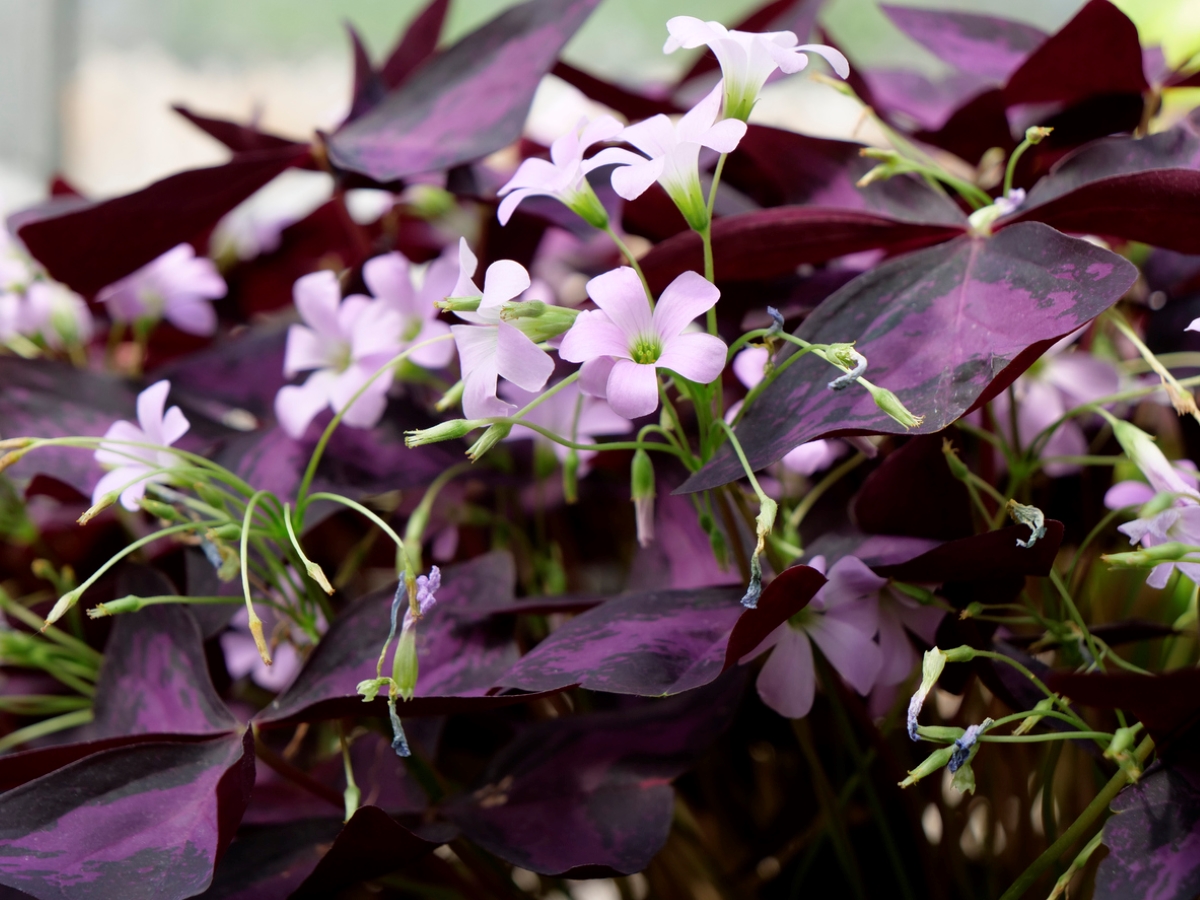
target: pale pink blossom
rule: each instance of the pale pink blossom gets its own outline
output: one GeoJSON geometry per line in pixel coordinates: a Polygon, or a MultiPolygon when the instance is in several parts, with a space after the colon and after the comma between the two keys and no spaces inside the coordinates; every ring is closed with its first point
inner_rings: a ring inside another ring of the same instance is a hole
{"type": "MultiPolygon", "coordinates": [[[[593,444],[596,436],[624,434],[632,430],[632,423],[614,412],[606,401],[583,393],[577,382],[560,390],[525,414],[523,418],[575,443],[593,444]]],[[[565,461],[570,449],[528,428],[517,424],[506,440],[529,438],[551,448],[560,461],[565,461]]],[[[522,408],[539,395],[510,385],[505,385],[501,392],[504,399],[522,408]]],[[[596,451],[579,450],[579,476],[586,475],[589,469],[589,460],[596,456],[596,451]]]]}
{"type": "Polygon", "coordinates": [[[137,398],[138,425],[121,419],[111,425],[95,453],[95,458],[100,464],[113,468],[100,479],[93,490],[92,503],[96,504],[107,494],[118,491],[121,504],[128,510],[136,510],[149,482],[168,482],[171,474],[154,470],[174,467],[180,463],[179,456],[166,450],[188,431],[190,424],[177,405],[163,411],[171,382],[162,380],[143,390],[137,398]],[[104,441],[125,442],[132,443],[108,443],[104,441]]]}
{"type": "MultiPolygon", "coordinates": [[[[221,634],[219,640],[225,659],[226,668],[233,679],[247,677],[258,686],[273,692],[280,692],[291,683],[302,667],[304,660],[303,651],[311,649],[311,638],[304,632],[289,623],[280,628],[281,616],[270,608],[263,609],[262,616],[264,630],[273,644],[271,649],[272,665],[267,665],[262,659],[249,629],[248,610],[242,605],[229,621],[230,629],[221,634]]],[[[316,630],[323,633],[327,627],[323,616],[318,612],[316,630]]],[[[290,603],[296,602],[285,587],[283,591],[290,603]]]]}
{"type": "Polygon", "coordinates": [[[727,154],[735,149],[746,131],[745,123],[736,119],[717,121],[723,85],[719,84],[691,110],[674,123],[662,113],[626,128],[616,137],[643,152],[645,157],[621,148],[605,148],[582,165],[587,172],[606,165],[617,165],[611,176],[612,188],[625,200],[635,200],[656,181],[660,183],[694,229],[701,230],[708,224],[707,204],[699,179],[699,154],[702,146],[727,154]]]}
{"type": "Polygon", "coordinates": [[[459,251],[459,274],[452,297],[482,297],[478,308],[475,312],[460,311],[455,314],[473,324],[450,326],[459,355],[464,384],[462,407],[466,418],[474,419],[507,415],[515,408],[497,397],[498,378],[502,377],[528,391],[540,391],[553,372],[554,361],[518,328],[501,317],[503,304],[514,300],[531,287],[531,281],[525,268],[510,259],[493,262],[487,269],[482,292],[472,281],[478,262],[463,238],[459,251]]]}
{"type": "Polygon", "coordinates": [[[112,320],[121,322],[164,318],[182,331],[199,335],[208,335],[216,332],[217,318],[211,302],[225,295],[227,287],[212,261],[204,257],[197,257],[191,244],[180,244],[128,276],[102,289],[96,299],[104,303],[112,320]]]}
{"type": "MultiPolygon", "coordinates": [[[[778,627],[754,650],[741,659],[743,664],[771,648],[775,648],[758,675],[757,689],[762,700],[775,711],[789,718],[802,718],[810,712],[815,695],[816,675],[810,640],[815,643],[835,671],[858,693],[865,696],[874,686],[883,665],[882,650],[874,639],[879,626],[878,591],[887,583],[854,557],[843,557],[828,570],[828,580],[805,609],[778,627]]],[[[824,557],[816,557],[809,564],[824,573],[824,557]]]]}
{"type": "Polygon", "coordinates": [[[692,48],[707,45],[716,57],[721,68],[726,89],[725,115],[744,120],[748,117],[767,79],[777,68],[788,75],[806,68],[809,53],[814,53],[824,58],[842,79],[849,76],[849,67],[846,58],[834,48],[823,45],[798,45],[798,37],[791,31],[756,33],[728,30],[718,22],[701,20],[691,16],[676,16],[667,21],[669,36],[664,46],[664,53],[671,53],[680,48],[692,48]]]}
{"type": "Polygon", "coordinates": [[[695,272],[684,272],[667,286],[652,313],[641,281],[631,268],[621,267],[589,280],[587,293],[600,309],[582,312],[564,338],[558,352],[565,361],[584,363],[584,379],[594,381],[607,370],[603,392],[616,414],[631,419],[650,414],[659,406],[658,368],[667,369],[694,382],[706,384],[719,377],[724,367],[727,347],[719,338],[705,333],[684,331],[695,319],[713,306],[721,296],[717,288],[695,272]]]}
{"type": "MultiPolygon", "coordinates": [[[[450,327],[438,319],[438,308],[433,304],[446,298],[452,291],[458,275],[457,253],[441,256],[427,267],[418,287],[412,265],[401,253],[394,251],[368,260],[363,266],[363,277],[371,293],[379,302],[372,315],[395,313],[388,320],[398,319],[401,328],[394,341],[395,352],[399,353],[411,346],[450,334],[450,327]]],[[[449,340],[418,348],[407,358],[417,365],[431,369],[439,369],[448,365],[453,358],[454,349],[449,340]]]]}
{"type": "Polygon", "coordinates": [[[22,299],[16,304],[14,322],[16,332],[31,338],[41,339],[51,349],[59,350],[65,347],[85,345],[91,340],[94,332],[94,321],[86,302],[77,294],[60,283],[40,279],[29,284],[22,299]]]}
{"type": "Polygon", "coordinates": [[[352,427],[368,428],[377,423],[385,410],[392,377],[390,369],[374,379],[352,405],[350,400],[397,351],[397,339],[402,329],[399,313],[382,308],[382,303],[360,296],[342,299],[336,276],[328,270],[304,276],[296,282],[293,293],[296,306],[305,324],[289,326],[283,373],[289,378],[306,371],[313,372],[302,385],[285,385],[276,396],[275,413],[285,432],[293,438],[301,437],[314,417],[327,406],[344,413],[342,421],[352,427]]]}
{"type": "MultiPolygon", "coordinates": [[[[835,439],[820,439],[801,444],[786,454],[780,461],[784,468],[802,475],[810,476],[827,468],[850,450],[845,442],[835,439]]],[[[765,369],[769,359],[769,351],[764,347],[748,347],[737,354],[730,365],[736,376],[745,387],[753,388],[765,378],[765,369]]],[[[741,400],[728,409],[726,419],[732,422],[741,408],[741,400]]]]}
{"type": "Polygon", "coordinates": [[[527,198],[535,196],[552,196],[559,200],[591,224],[602,227],[607,223],[607,215],[587,183],[583,166],[583,155],[595,144],[615,138],[622,130],[622,124],[610,116],[602,115],[589,122],[584,118],[570,131],[555,140],[550,147],[550,161],[532,157],[522,162],[513,176],[498,192],[504,199],[497,210],[500,224],[507,224],[517,206],[527,198]]]}

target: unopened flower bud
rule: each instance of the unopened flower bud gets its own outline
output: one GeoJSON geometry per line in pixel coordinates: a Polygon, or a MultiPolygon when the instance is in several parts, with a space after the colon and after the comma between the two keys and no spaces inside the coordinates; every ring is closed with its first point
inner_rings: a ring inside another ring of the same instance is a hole
{"type": "Polygon", "coordinates": [[[491,424],[469,449],[467,455],[472,461],[476,461],[507,437],[512,429],[512,424],[507,422],[491,424]]]}
{"type": "Polygon", "coordinates": [[[119,491],[113,491],[104,495],[94,504],[82,513],[77,520],[77,524],[81,525],[85,525],[101,512],[116,502],[120,493],[119,491]]]}
{"type": "Polygon", "coordinates": [[[1054,129],[1052,127],[1032,126],[1025,131],[1025,141],[1032,145],[1040,144],[1044,139],[1052,133],[1054,129]]]}
{"type": "Polygon", "coordinates": [[[209,529],[209,533],[215,538],[228,541],[239,540],[241,536],[241,527],[240,523],[230,522],[214,526],[209,529]]]}
{"type": "Polygon", "coordinates": [[[488,425],[485,420],[456,419],[441,423],[430,428],[406,432],[405,443],[407,447],[412,448],[443,441],[463,438],[473,430],[488,425]]]}
{"type": "Polygon", "coordinates": [[[955,749],[954,744],[934,750],[916,769],[910,771],[905,779],[898,784],[902,788],[910,786],[925,777],[939,770],[948,763],[955,749]]]}
{"type": "Polygon", "coordinates": [[[908,410],[893,392],[887,389],[879,387],[869,382],[864,383],[870,392],[877,406],[884,412],[907,429],[920,426],[924,420],[924,417],[915,415],[908,410]]]}
{"type": "Polygon", "coordinates": [[[156,518],[168,521],[184,521],[178,509],[167,503],[143,496],[139,502],[141,508],[156,518]]]}
{"type": "Polygon", "coordinates": [[[224,492],[208,483],[199,481],[193,483],[192,487],[201,501],[218,510],[225,510],[225,503],[227,496],[224,492]]]}
{"type": "Polygon", "coordinates": [[[652,462],[646,450],[638,448],[635,452],[631,465],[631,497],[634,502],[639,545],[646,547],[654,540],[654,502],[656,494],[655,476],[652,462]]]}
{"type": "Polygon", "coordinates": [[[434,305],[439,308],[456,312],[464,311],[469,312],[473,312],[477,310],[483,297],[475,296],[477,297],[460,297],[448,298],[436,301],[434,305]]]}
{"type": "Polygon", "coordinates": [[[334,594],[334,589],[324,572],[321,566],[315,562],[308,560],[305,563],[307,574],[329,595],[334,594]]]}
{"type": "MultiPolygon", "coordinates": [[[[1031,715],[1022,720],[1019,726],[1013,731],[1013,735],[1022,735],[1030,732],[1045,716],[1040,715],[1031,715]]],[[[1045,713],[1053,710],[1055,703],[1055,698],[1047,697],[1037,703],[1033,709],[1039,713],[1045,713]]]]}
{"type": "Polygon", "coordinates": [[[435,404],[436,411],[443,412],[449,409],[460,405],[465,387],[465,382],[461,379],[449,388],[435,404]]]}
{"type": "Polygon", "coordinates": [[[528,308],[529,312],[516,314],[511,320],[512,324],[535,343],[540,343],[562,335],[571,328],[579,314],[578,310],[546,304],[541,301],[528,301],[518,304],[505,304],[505,310],[512,306],[528,308]]]}
{"type": "Polygon", "coordinates": [[[578,452],[572,448],[568,452],[563,465],[563,491],[565,502],[573,505],[578,499],[578,471],[580,463],[578,452]]]}
{"type": "Polygon", "coordinates": [[[930,650],[925,652],[922,664],[922,682],[910,700],[907,712],[907,731],[910,739],[914,741],[918,740],[917,726],[918,722],[918,717],[928,693],[932,690],[945,666],[947,655],[935,646],[930,650]]]}
{"type": "Polygon", "coordinates": [[[1132,747],[1138,732],[1141,728],[1141,722],[1133,726],[1117,729],[1109,746],[1103,754],[1105,758],[1114,759],[1125,753],[1132,747]]]}
{"type": "Polygon", "coordinates": [[[67,611],[73,607],[80,597],[80,591],[77,589],[64,594],[54,605],[45,620],[42,630],[58,621],[67,611]]]}
{"type": "Polygon", "coordinates": [[[393,659],[392,674],[393,685],[401,698],[408,700],[413,697],[418,676],[418,661],[415,643],[415,628],[402,629],[393,659]]]}

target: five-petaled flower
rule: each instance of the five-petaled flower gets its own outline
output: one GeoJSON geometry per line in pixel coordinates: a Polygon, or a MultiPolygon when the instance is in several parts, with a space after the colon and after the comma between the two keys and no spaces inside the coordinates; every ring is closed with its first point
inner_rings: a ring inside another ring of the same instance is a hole
{"type": "MultiPolygon", "coordinates": [[[[369,259],[363,266],[363,277],[371,293],[380,302],[369,309],[370,322],[381,316],[387,321],[378,323],[382,328],[399,321],[399,333],[395,335],[392,348],[395,355],[412,346],[451,334],[449,326],[437,318],[439,311],[434,303],[448,296],[456,282],[458,271],[457,253],[444,254],[427,267],[419,287],[414,282],[414,274],[410,260],[396,251],[369,259]]],[[[437,369],[447,366],[453,358],[453,348],[448,340],[416,348],[407,359],[424,368],[437,369]]]]}
{"type": "Polygon", "coordinates": [[[399,314],[363,296],[350,296],[343,301],[336,276],[328,270],[303,276],[293,287],[295,304],[306,325],[295,324],[289,327],[283,373],[289,377],[315,369],[303,384],[284,386],[276,396],[275,413],[285,432],[293,438],[301,437],[314,417],[328,405],[344,415],[342,421],[351,427],[369,428],[378,422],[385,408],[392,375],[390,369],[371,381],[372,376],[396,353],[396,338],[403,330],[399,314]],[[351,404],[352,398],[366,385],[361,395],[351,404]]]}
{"type": "Polygon", "coordinates": [[[589,171],[607,165],[617,165],[611,176],[612,188],[625,200],[635,200],[656,181],[661,184],[694,230],[703,231],[709,223],[709,215],[699,176],[699,154],[702,146],[724,153],[733,152],[747,129],[745,123],[736,119],[717,120],[721,99],[722,86],[719,82],[708,95],[675,123],[662,113],[628,127],[616,135],[618,139],[629,143],[644,153],[645,157],[616,146],[602,150],[583,164],[584,171],[589,171]]]}
{"type": "Polygon", "coordinates": [[[848,61],[838,50],[825,45],[798,45],[798,37],[791,31],[756,33],[728,30],[718,22],[701,20],[691,16],[677,16],[667,21],[669,36],[664,46],[664,52],[669,54],[680,48],[692,48],[707,45],[715,55],[721,68],[725,87],[725,116],[745,121],[749,116],[767,79],[778,68],[788,75],[806,68],[809,53],[814,53],[824,58],[841,78],[849,77],[848,61]]]}
{"type": "Polygon", "coordinates": [[[718,337],[704,333],[684,331],[694,319],[712,307],[720,297],[719,289],[693,271],[684,272],[667,286],[652,313],[644,288],[635,271],[622,266],[588,281],[588,294],[600,309],[581,313],[563,340],[558,352],[564,360],[583,363],[585,387],[603,383],[606,398],[616,414],[631,419],[650,414],[658,407],[658,368],[667,369],[694,382],[705,384],[715,380],[724,369],[727,347],[718,337]]]}
{"type": "Polygon", "coordinates": [[[504,199],[498,207],[498,218],[501,224],[507,224],[517,206],[528,197],[543,195],[555,197],[590,224],[598,228],[605,228],[609,220],[606,212],[586,180],[582,155],[595,144],[615,138],[622,130],[622,124],[610,116],[602,115],[589,122],[584,118],[570,131],[555,140],[550,149],[550,161],[534,157],[523,161],[513,176],[498,192],[504,199]]]}
{"type": "Polygon", "coordinates": [[[114,467],[99,480],[93,491],[93,504],[97,504],[107,495],[120,490],[120,503],[128,510],[136,510],[149,482],[168,482],[171,473],[158,470],[171,468],[179,464],[179,457],[165,449],[173,444],[188,431],[190,424],[177,405],[163,411],[171,382],[162,380],[143,390],[137,398],[138,425],[121,419],[111,425],[95,453],[95,459],[103,465],[114,467]]]}
{"type": "Polygon", "coordinates": [[[217,318],[211,302],[226,295],[227,287],[212,261],[204,257],[197,257],[191,244],[180,244],[126,277],[100,290],[96,299],[104,303],[112,319],[118,322],[133,322],[144,319],[155,320],[163,318],[184,332],[200,335],[214,334],[217,326],[217,318]]]}
{"type": "Polygon", "coordinates": [[[464,385],[462,407],[467,418],[474,419],[508,415],[514,408],[497,397],[497,383],[500,376],[528,391],[540,391],[553,372],[554,361],[517,327],[501,318],[502,306],[525,292],[532,285],[528,273],[519,263],[507,259],[494,262],[487,268],[482,292],[473,282],[477,259],[463,238],[459,250],[459,275],[452,297],[482,297],[476,312],[460,311],[456,315],[473,324],[450,326],[459,354],[464,385]]]}

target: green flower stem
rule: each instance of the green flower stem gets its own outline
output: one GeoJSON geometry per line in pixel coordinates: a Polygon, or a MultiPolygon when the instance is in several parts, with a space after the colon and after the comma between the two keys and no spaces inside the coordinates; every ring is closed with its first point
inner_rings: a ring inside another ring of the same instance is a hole
{"type": "Polygon", "coordinates": [[[777,333],[768,328],[761,328],[752,330],[741,335],[729,346],[727,353],[727,365],[730,363],[738,351],[751,341],[761,337],[777,333]]]}
{"type": "MultiPolygon", "coordinates": [[[[1159,365],[1169,369],[1176,368],[1200,368],[1200,352],[1182,351],[1154,354],[1159,365]]],[[[1146,360],[1139,358],[1120,362],[1119,367],[1128,374],[1139,374],[1153,371],[1153,367],[1146,360]]]]}
{"type": "Polygon", "coordinates": [[[748,392],[738,413],[733,423],[736,427],[741,418],[767,387],[771,384],[785,371],[808,353],[815,350],[815,345],[808,344],[782,332],[778,336],[802,348],[774,366],[758,384],[748,392]]]}
{"type": "Polygon", "coordinates": [[[472,467],[470,463],[459,463],[440,473],[428,486],[420,502],[409,517],[404,536],[404,541],[410,555],[418,557],[415,561],[417,568],[421,567],[419,558],[424,531],[432,511],[433,505],[441,491],[449,482],[459,475],[470,471],[472,467]]]}
{"type": "Polygon", "coordinates": [[[772,502],[762,489],[744,453],[743,449],[732,428],[722,420],[718,420],[713,424],[722,428],[726,434],[758,499],[762,502],[772,502]]]}
{"type": "Polygon", "coordinates": [[[374,381],[397,364],[407,359],[415,351],[439,342],[453,339],[453,334],[445,334],[413,345],[398,354],[378,369],[351,397],[342,411],[336,413],[322,434],[313,452],[298,489],[296,503],[296,526],[299,531],[303,530],[304,514],[310,499],[308,495],[320,461],[334,431],[341,422],[345,413],[359,398],[374,381]]]}
{"type": "Polygon", "coordinates": [[[1090,732],[1090,726],[1071,709],[1069,702],[1061,698],[1053,692],[1035,675],[1026,667],[1018,661],[998,652],[970,648],[973,656],[991,659],[1009,665],[1018,671],[1040,690],[1044,695],[1050,698],[1070,717],[1070,721],[1082,732],[1090,732]]]}
{"type": "Polygon", "coordinates": [[[636,441],[622,441],[588,444],[570,441],[542,426],[512,417],[495,417],[487,420],[491,424],[504,423],[525,427],[560,445],[570,449],[594,451],[636,450],[641,449],[666,452],[685,460],[685,454],[677,447],[667,443],[636,441]]]}
{"type": "Polygon", "coordinates": [[[989,728],[993,730],[1003,725],[1032,717],[1047,718],[1054,718],[1075,725],[1075,721],[1070,717],[1056,710],[1029,710],[1011,714],[995,720],[989,728]]]}
{"type": "Polygon", "coordinates": [[[1003,184],[1002,196],[1007,197],[1012,188],[1016,165],[1025,152],[1036,144],[1026,137],[1014,150],[1010,156],[1007,164],[1003,184]]]}
{"type": "Polygon", "coordinates": [[[93,720],[93,710],[89,707],[44,720],[14,731],[0,739],[0,753],[29,741],[88,723],[93,720]]]}
{"type": "Polygon", "coordinates": [[[233,521],[226,510],[219,509],[190,496],[158,482],[148,482],[147,489],[165,501],[182,505],[215,520],[224,518],[228,521],[233,521]]]}
{"type": "Polygon", "coordinates": [[[343,496],[326,492],[317,492],[310,495],[310,501],[326,500],[340,504],[356,511],[371,521],[385,533],[395,544],[397,548],[396,567],[398,571],[410,570],[415,578],[412,561],[408,557],[403,540],[384,520],[371,510],[359,503],[343,496]]]}
{"type": "Polygon", "coordinates": [[[1049,574],[1050,580],[1066,606],[1069,616],[1080,630],[1097,667],[1104,672],[1103,655],[1092,636],[1070,593],[1056,569],[1052,568],[1049,574]]]}
{"type": "Polygon", "coordinates": [[[679,445],[686,455],[682,460],[690,471],[696,471],[699,467],[698,461],[692,453],[687,441],[685,432],[677,412],[666,391],[665,385],[659,379],[658,388],[660,397],[664,410],[672,422],[678,441],[679,445]]]}
{"type": "Polygon", "coordinates": [[[581,376],[581,369],[572,373],[536,397],[524,407],[514,414],[514,417],[518,418],[522,417],[569,385],[579,380],[581,376]]]}
{"type": "Polygon", "coordinates": [[[91,700],[87,697],[78,697],[50,694],[52,695],[9,695],[0,697],[0,711],[19,716],[48,716],[92,707],[91,700]]]}
{"type": "MultiPolygon", "coordinates": [[[[713,213],[718,188],[728,154],[722,153],[719,157],[715,169],[706,204],[706,217],[707,223],[701,234],[704,257],[705,278],[715,285],[715,269],[712,242],[712,227],[713,213]]],[[[712,335],[718,335],[716,310],[715,305],[706,312],[706,324],[708,333],[712,335]]]]}
{"type": "Polygon", "coordinates": [[[864,462],[867,457],[861,451],[831,471],[809,491],[791,513],[787,521],[789,531],[796,531],[818,500],[835,484],[843,477],[864,462]]]}
{"type": "MultiPolygon", "coordinates": [[[[999,900],[1017,900],[1024,895],[1046,869],[1058,862],[1061,856],[1085,834],[1097,819],[1104,815],[1112,801],[1128,782],[1128,773],[1122,767],[1085,809],[1051,846],[1038,857],[1012,884],[999,900]]],[[[1139,764],[1145,761],[1154,747],[1153,739],[1146,737],[1135,751],[1135,758],[1139,764]]]]}
{"type": "Polygon", "coordinates": [[[632,251],[610,225],[605,226],[605,231],[634,270],[641,281],[651,308],[654,308],[653,296],[646,278],[637,260],[632,251]]]}
{"type": "Polygon", "coordinates": [[[982,734],[976,739],[981,742],[1008,743],[1034,743],[1061,740],[1091,739],[1101,741],[1106,744],[1112,740],[1113,735],[1109,733],[1096,731],[1078,731],[1074,732],[1053,732],[1025,735],[1000,735],[982,734]]]}
{"type": "Polygon", "coordinates": [[[1157,358],[1153,352],[1145,344],[1120,313],[1114,307],[1103,314],[1137,349],[1152,371],[1160,377],[1167,386],[1176,389],[1191,406],[1189,411],[1176,404],[1176,409],[1181,415],[1188,411],[1199,422],[1200,414],[1197,410],[1193,397],[1163,364],[1157,358]]]}
{"type": "Polygon", "coordinates": [[[99,603],[88,611],[89,618],[97,618],[137,612],[148,606],[168,604],[203,605],[226,604],[234,604],[242,602],[242,596],[202,596],[160,595],[145,597],[129,595],[128,596],[104,603],[99,603]]]}

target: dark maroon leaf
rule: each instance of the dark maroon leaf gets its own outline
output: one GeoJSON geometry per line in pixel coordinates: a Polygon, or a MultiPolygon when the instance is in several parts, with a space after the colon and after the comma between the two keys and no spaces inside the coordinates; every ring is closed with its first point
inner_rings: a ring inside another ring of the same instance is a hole
{"type": "MultiPolygon", "coordinates": [[[[750,280],[792,274],[799,264],[823,262],[841,256],[875,248],[899,249],[944,241],[962,233],[962,226],[902,222],[884,214],[862,210],[787,206],[718,218],[712,225],[717,280],[750,280]]],[[[642,268],[654,291],[660,291],[683,270],[703,271],[702,242],[697,234],[688,230],[657,245],[641,261],[642,268]]]]}
{"type": "Polygon", "coordinates": [[[962,71],[976,74],[997,84],[1003,84],[1033,50],[1046,40],[1048,35],[1035,27],[1015,21],[990,16],[944,9],[921,9],[909,7],[882,5],[883,11],[905,34],[931,51],[942,61],[962,71]]]}
{"type": "Polygon", "coordinates": [[[1032,189],[1022,208],[1010,221],[1042,221],[1061,230],[1108,235],[1140,241],[1185,253],[1200,253],[1200,124],[1195,115],[1171,130],[1139,139],[1115,137],[1090,143],[1066,157],[1032,189]]]}
{"type": "MultiPolygon", "coordinates": [[[[117,419],[136,420],[136,393],[127,382],[106,374],[80,370],[68,365],[49,361],[29,360],[8,356],[0,359],[0,438],[28,437],[53,438],[76,436],[102,436],[117,419]]],[[[9,476],[24,479],[39,473],[51,476],[89,496],[103,472],[87,448],[50,447],[32,452],[6,471],[9,476]]]]}
{"type": "Polygon", "coordinates": [[[616,712],[547,721],[527,729],[490,763],[479,788],[447,804],[443,813],[481,847],[513,864],[540,873],[593,877],[642,871],[665,842],[673,818],[674,794],[671,784],[730,722],[745,684],[745,672],[732,672],[715,685],[671,699],[645,701],[616,712]]]}
{"type": "Polygon", "coordinates": [[[791,205],[856,210],[879,214],[900,222],[963,228],[965,219],[958,206],[945,195],[934,191],[921,179],[912,175],[899,176],[859,188],[855,183],[878,163],[859,154],[865,145],[852,142],[811,137],[780,129],[751,125],[734,153],[728,157],[723,179],[763,206],[791,205]]]}
{"type": "Polygon", "coordinates": [[[1018,546],[1017,540],[1026,541],[1030,535],[1029,527],[1022,525],[1015,525],[982,534],[947,542],[906,562],[873,568],[878,575],[915,583],[934,583],[983,581],[1015,575],[1024,576],[1048,576],[1063,535],[1063,524],[1055,520],[1046,520],[1046,533],[1030,548],[1018,546]]]}
{"type": "MultiPolygon", "coordinates": [[[[1136,269],[1123,259],[1084,241],[1069,238],[1039,223],[1020,223],[987,238],[967,236],[891,260],[851,282],[821,304],[796,333],[810,342],[856,341],[856,348],[870,361],[866,376],[879,386],[892,390],[913,414],[925,417],[914,433],[936,433],[967,411],[998,377],[1015,377],[1022,369],[1005,372],[1013,362],[1033,363],[1020,357],[1030,346],[1069,334],[1115,303],[1135,281],[1136,269]]],[[[751,466],[757,469],[777,460],[798,444],[823,436],[862,433],[904,433],[904,428],[879,410],[866,390],[829,391],[830,367],[811,354],[790,367],[766,389],[742,420],[738,434],[751,466]]],[[[741,478],[742,468],[727,446],[680,490],[695,492],[741,478]]]]}
{"type": "Polygon", "coordinates": [[[1011,76],[1005,88],[1006,105],[1041,103],[1071,103],[1090,97],[1111,94],[1143,94],[1149,87],[1143,72],[1142,51],[1136,27],[1128,17],[1107,0],[1091,0],[1063,28],[1043,42],[1011,76]]]}
{"type": "Polygon", "coordinates": [[[47,269],[51,276],[86,296],[134,271],[180,243],[198,239],[224,215],[287,168],[298,165],[310,154],[306,145],[295,145],[239,154],[228,164],[178,173],[131,194],[58,212],[51,206],[43,216],[36,209],[20,214],[16,231],[34,257],[47,269]]]}
{"type": "Polygon", "coordinates": [[[1094,897],[1098,900],[1190,900],[1200,894],[1200,776],[1191,768],[1158,765],[1152,768],[1136,783],[1122,790],[1112,802],[1111,809],[1116,814],[1105,823],[1102,841],[1109,851],[1096,872],[1094,897]]]}
{"type": "Polygon", "coordinates": [[[916,131],[916,136],[921,140],[949,151],[975,166],[988,149],[998,146],[1011,153],[1018,143],[1013,137],[1008,122],[1003,94],[999,89],[992,88],[976,94],[952,113],[941,126],[933,130],[916,131]]]}
{"type": "Polygon", "coordinates": [[[168,900],[193,896],[208,887],[215,864],[227,845],[245,806],[254,777],[250,732],[191,743],[148,743],[98,752],[0,795],[0,883],[43,899],[79,896],[120,900],[168,900]]]}
{"type": "Polygon", "coordinates": [[[346,121],[350,122],[360,117],[378,104],[387,93],[387,88],[372,65],[369,55],[356,29],[347,21],[346,28],[351,42],[354,65],[354,75],[351,106],[346,121]]]}
{"type": "MultiPolygon", "coordinates": [[[[936,80],[932,80],[916,72],[905,70],[879,69],[860,71],[859,75],[868,84],[872,101],[888,118],[909,131],[927,133],[934,133],[946,126],[959,111],[969,106],[978,97],[999,91],[982,77],[964,72],[955,72],[936,80]]],[[[1003,125],[1003,105],[993,107],[998,110],[1003,125]]],[[[1003,144],[1012,140],[1005,134],[1003,144]]]]}
{"type": "Polygon", "coordinates": [[[867,477],[853,502],[854,518],[861,530],[874,534],[903,535],[943,540],[965,537],[973,533],[969,494],[965,486],[951,473],[942,450],[944,435],[916,436],[887,456],[879,467],[867,477]]]}
{"type": "Polygon", "coordinates": [[[599,0],[531,0],[506,12],[431,59],[368,114],[341,128],[329,140],[330,159],[339,167],[387,183],[418,173],[442,170],[486,156],[519,137],[534,94],[542,76],[549,71],[562,47],[596,6],[599,0]]]}
{"type": "Polygon", "coordinates": [[[379,74],[388,89],[394,89],[404,82],[412,72],[435,52],[449,6],[449,0],[433,0],[408,26],[401,41],[396,46],[381,69],[379,74]]]}
{"type": "MultiPolygon", "coordinates": [[[[511,623],[472,615],[477,605],[486,608],[512,601],[515,576],[512,559],[505,553],[492,553],[444,571],[437,604],[420,623],[417,634],[420,674],[414,699],[398,704],[401,717],[516,702],[521,697],[486,697],[499,678],[518,658],[518,650],[512,639],[511,623]]],[[[355,715],[387,715],[382,698],[369,706],[354,692],[359,681],[375,677],[379,653],[389,628],[389,615],[395,588],[391,587],[365,596],[350,606],[333,624],[289,689],[260,713],[256,720],[267,724],[355,715]]]]}
{"type": "Polygon", "coordinates": [[[186,608],[172,605],[150,606],[136,614],[118,616],[105,650],[105,659],[97,686],[95,720],[88,735],[99,738],[165,732],[200,735],[213,735],[237,730],[240,724],[215,692],[209,677],[199,627],[186,608]]]}
{"type": "Polygon", "coordinates": [[[744,591],[740,586],[715,588],[659,591],[616,597],[566,623],[498,678],[498,684],[530,691],[547,691],[577,685],[596,691],[654,696],[678,693],[710,683],[722,672],[731,631],[744,611],[738,601],[744,591]]]}
{"type": "Polygon", "coordinates": [[[205,900],[285,900],[300,886],[321,860],[343,828],[341,817],[331,818],[307,818],[282,825],[242,826],[218,866],[212,885],[200,896],[205,900]]]}
{"type": "Polygon", "coordinates": [[[630,120],[644,119],[660,113],[669,115],[681,112],[680,108],[668,98],[660,98],[642,94],[592,75],[560,60],[554,66],[551,73],[582,91],[586,96],[615,110],[630,120]]]}
{"type": "Polygon", "coordinates": [[[276,149],[303,146],[289,139],[263,132],[250,125],[243,125],[223,119],[200,115],[181,105],[174,105],[171,109],[200,129],[236,153],[276,149]]]}
{"type": "Polygon", "coordinates": [[[786,569],[771,581],[763,592],[756,607],[748,610],[738,619],[727,642],[724,666],[726,670],[756,648],[779,625],[788,620],[806,606],[826,582],[825,576],[811,566],[799,565],[786,569]]]}
{"type": "Polygon", "coordinates": [[[1183,669],[1152,676],[1125,673],[1105,674],[1078,674],[1054,672],[1048,676],[1048,686],[1082,705],[1105,709],[1119,708],[1141,721],[1161,752],[1188,751],[1195,752],[1197,746],[1196,733],[1200,720],[1200,669],[1183,669]]]}
{"type": "Polygon", "coordinates": [[[441,843],[424,840],[402,826],[377,806],[364,806],[357,810],[338,835],[327,852],[292,897],[314,900],[335,896],[344,887],[388,873],[433,851],[441,843]]]}

